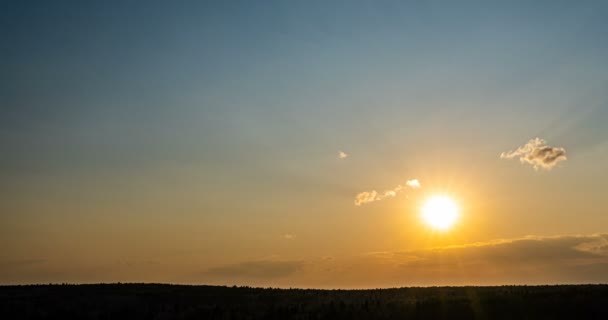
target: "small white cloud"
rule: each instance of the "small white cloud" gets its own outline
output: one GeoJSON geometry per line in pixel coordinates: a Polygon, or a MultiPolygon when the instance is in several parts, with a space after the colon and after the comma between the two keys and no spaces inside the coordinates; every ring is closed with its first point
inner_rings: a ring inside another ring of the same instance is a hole
{"type": "Polygon", "coordinates": [[[349,155],[343,151],[339,151],[338,154],[339,159],[344,159],[348,157],[349,155]]]}
{"type": "MultiPolygon", "coordinates": [[[[381,200],[388,197],[396,197],[398,193],[404,190],[405,186],[401,185],[397,185],[394,189],[385,191],[381,194],[374,190],[370,191],[362,192],[356,195],[354,203],[358,206],[368,203],[381,200]]],[[[406,181],[405,185],[410,188],[420,188],[421,186],[420,182],[416,179],[406,181]]]]}
{"type": "Polygon", "coordinates": [[[558,162],[567,160],[565,148],[547,146],[545,140],[540,138],[530,139],[525,145],[520,147],[513,151],[505,152],[501,153],[500,157],[504,159],[511,159],[519,157],[520,162],[532,164],[536,171],[540,168],[548,170],[552,169],[558,162]]]}
{"type": "Polygon", "coordinates": [[[372,202],[378,200],[380,200],[378,194],[375,190],[371,190],[373,191],[359,193],[355,198],[355,202],[354,200],[355,205],[359,206],[366,203],[372,202]]]}
{"type": "Polygon", "coordinates": [[[289,240],[291,240],[295,238],[296,236],[296,235],[288,233],[287,233],[283,235],[283,238],[289,240]]]}
{"type": "Polygon", "coordinates": [[[406,185],[409,187],[414,188],[420,188],[421,186],[420,182],[416,179],[414,179],[406,181],[406,185]]]}
{"type": "Polygon", "coordinates": [[[385,191],[383,196],[384,198],[387,197],[395,197],[397,194],[397,192],[393,190],[388,190],[386,191],[385,191]]]}

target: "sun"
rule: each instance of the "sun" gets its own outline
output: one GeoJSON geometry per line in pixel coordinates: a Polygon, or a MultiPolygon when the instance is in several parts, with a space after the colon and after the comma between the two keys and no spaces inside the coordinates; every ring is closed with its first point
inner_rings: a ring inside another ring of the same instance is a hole
{"type": "Polygon", "coordinates": [[[435,195],[426,200],[422,208],[422,217],[425,223],[433,228],[441,231],[445,231],[451,228],[458,218],[458,207],[455,201],[449,197],[442,195],[435,195]]]}

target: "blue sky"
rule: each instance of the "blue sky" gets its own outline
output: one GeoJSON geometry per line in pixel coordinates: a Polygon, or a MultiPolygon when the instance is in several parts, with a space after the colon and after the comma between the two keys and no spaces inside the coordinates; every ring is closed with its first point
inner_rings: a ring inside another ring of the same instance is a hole
{"type": "MultiPolygon", "coordinates": [[[[526,130],[525,134],[558,134],[544,127],[530,129],[530,118],[556,118],[570,109],[589,110],[602,107],[606,74],[605,5],[600,2],[583,5],[567,2],[509,3],[468,2],[452,4],[437,2],[408,2],[356,3],[346,2],[286,4],[281,2],[258,4],[247,3],[162,5],[164,3],[88,4],[77,2],[30,3],[4,2],[3,7],[2,97],[3,140],[8,144],[29,144],[46,155],[63,138],[67,153],[88,162],[86,152],[103,164],[113,165],[118,154],[142,160],[126,148],[152,161],[169,150],[173,156],[189,158],[203,151],[193,146],[202,140],[238,141],[245,134],[259,134],[263,140],[280,133],[279,143],[290,144],[313,137],[330,143],[352,145],[353,140],[385,139],[382,132],[412,126],[430,114],[477,115],[485,122],[510,122],[515,130],[526,130]],[[79,149],[93,144],[98,151],[79,149]],[[508,100],[513,104],[505,106],[500,101],[508,100]]],[[[13,163],[32,158],[30,151],[15,152],[13,163]]],[[[489,132],[494,123],[480,128],[489,132]]]]}

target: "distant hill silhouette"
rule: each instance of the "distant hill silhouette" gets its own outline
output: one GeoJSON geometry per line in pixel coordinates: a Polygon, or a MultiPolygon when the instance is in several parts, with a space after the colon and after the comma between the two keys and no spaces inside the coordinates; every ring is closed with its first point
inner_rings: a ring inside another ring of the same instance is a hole
{"type": "Polygon", "coordinates": [[[0,286],[0,319],[7,319],[335,319],[608,319],[608,285],[508,286],[486,287],[443,287],[358,290],[330,290],[284,289],[211,286],[192,286],[157,284],[92,284],[88,285],[50,285],[0,286]]]}

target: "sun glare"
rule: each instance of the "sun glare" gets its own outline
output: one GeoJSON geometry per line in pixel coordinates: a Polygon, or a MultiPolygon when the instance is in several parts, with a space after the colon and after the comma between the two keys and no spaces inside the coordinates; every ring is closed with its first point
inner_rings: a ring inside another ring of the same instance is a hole
{"type": "Polygon", "coordinates": [[[422,208],[422,217],[425,223],[432,227],[432,228],[444,231],[450,229],[456,221],[458,217],[458,208],[454,200],[446,196],[433,196],[427,199],[422,208]]]}

